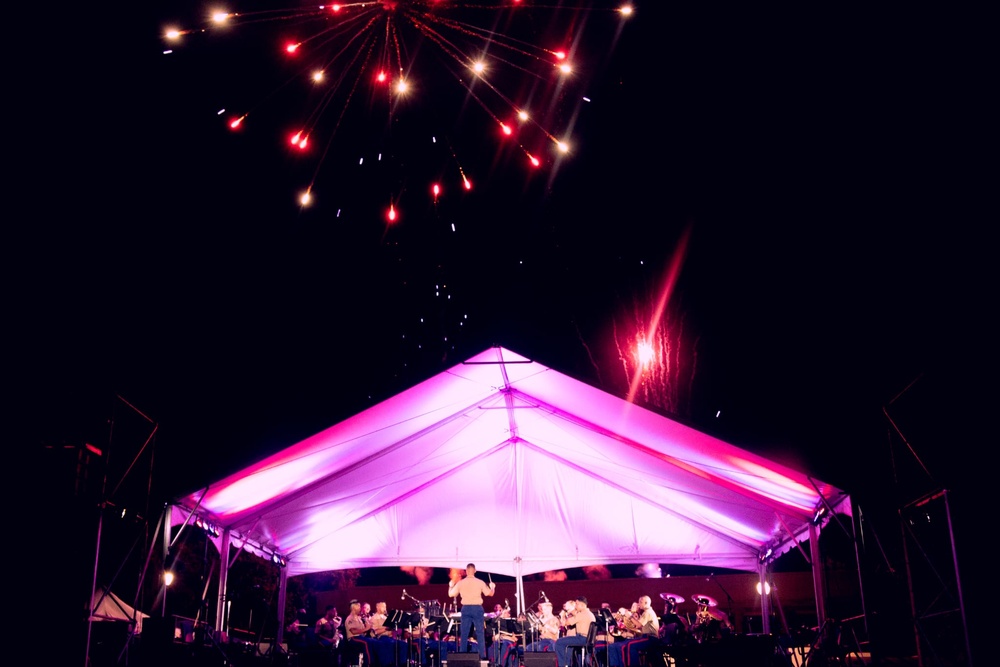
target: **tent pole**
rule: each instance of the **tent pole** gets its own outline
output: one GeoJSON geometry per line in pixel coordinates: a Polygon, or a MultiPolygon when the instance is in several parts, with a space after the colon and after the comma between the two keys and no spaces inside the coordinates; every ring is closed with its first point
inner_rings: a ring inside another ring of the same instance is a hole
{"type": "Polygon", "coordinates": [[[857,513],[859,516],[857,525],[855,522],[853,510],[851,524],[852,532],[851,536],[857,570],[860,599],[862,620],[864,625],[864,635],[866,640],[870,640],[870,630],[868,624],[867,606],[866,601],[864,585],[864,579],[858,546],[858,525],[860,525],[860,506],[857,513]]]}
{"type": "Polygon", "coordinates": [[[287,582],[288,578],[287,571],[287,567],[279,567],[278,597],[277,610],[277,627],[275,644],[280,647],[284,640],[286,596],[287,596],[287,582]]]}
{"type": "MultiPolygon", "coordinates": [[[[104,509],[103,502],[99,508],[98,524],[97,522],[96,549],[94,559],[91,594],[89,604],[92,604],[94,596],[96,592],[98,572],[98,563],[99,559],[104,509]]],[[[92,616],[93,608],[88,615],[87,632],[84,662],[84,667],[88,667],[90,654],[90,646],[92,627],[93,623],[92,616]]]]}
{"type": "Polygon", "coordinates": [[[951,549],[956,585],[957,594],[962,623],[963,634],[966,654],[969,666],[973,665],[971,647],[968,632],[968,628],[960,575],[951,514],[948,498],[948,492],[945,488],[943,496],[948,527],[950,545],[951,549]]]}
{"type": "MultiPolygon", "coordinates": [[[[168,588],[164,576],[169,564],[168,561],[170,552],[171,538],[171,524],[168,516],[163,525],[162,554],[162,570],[160,574],[160,579],[162,583],[161,618],[166,618],[166,601],[168,588]]],[[[169,507],[164,511],[169,512],[169,507]]]]}
{"type": "Polygon", "coordinates": [[[516,585],[517,609],[516,609],[518,618],[519,617],[526,612],[524,588],[520,556],[515,561],[516,585]]]}
{"type": "Polygon", "coordinates": [[[770,619],[771,615],[769,585],[767,578],[768,569],[766,560],[761,560],[758,569],[759,579],[757,584],[761,602],[762,630],[763,635],[770,634],[770,619]]]}
{"type": "Polygon", "coordinates": [[[822,560],[818,544],[819,530],[815,524],[809,523],[809,536],[810,554],[813,584],[816,603],[817,627],[822,628],[826,619],[825,588],[822,567],[822,560]]]}
{"type": "Polygon", "coordinates": [[[225,528],[221,535],[220,554],[220,565],[218,599],[214,628],[217,634],[227,630],[227,625],[228,617],[226,612],[227,592],[227,585],[229,569],[229,554],[231,539],[231,532],[229,528],[225,528]]]}

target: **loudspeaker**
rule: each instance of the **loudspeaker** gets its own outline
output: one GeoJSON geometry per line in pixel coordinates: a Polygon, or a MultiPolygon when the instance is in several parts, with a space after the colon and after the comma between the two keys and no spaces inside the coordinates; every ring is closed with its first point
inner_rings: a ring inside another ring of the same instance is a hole
{"type": "Polygon", "coordinates": [[[524,667],[557,667],[557,654],[553,651],[525,651],[523,655],[523,661],[524,667]]]}
{"type": "Polygon", "coordinates": [[[448,652],[447,659],[443,662],[449,667],[480,667],[481,658],[479,652],[448,652]]]}

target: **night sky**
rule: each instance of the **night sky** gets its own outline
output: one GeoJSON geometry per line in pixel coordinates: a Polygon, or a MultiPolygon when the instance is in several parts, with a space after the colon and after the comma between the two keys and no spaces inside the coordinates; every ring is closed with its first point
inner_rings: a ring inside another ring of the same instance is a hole
{"type": "MultiPolygon", "coordinates": [[[[15,447],[87,441],[125,453],[143,430],[109,436],[108,421],[139,410],[158,425],[153,475],[156,498],[187,492],[344,418],[496,344],[623,397],[629,384],[619,354],[639,325],[649,325],[671,266],[678,269],[659,329],[672,361],[645,385],[638,401],[732,443],[790,463],[849,491],[890,523],[896,507],[935,487],[949,488],[968,517],[974,502],[969,467],[997,441],[985,422],[986,395],[994,381],[995,260],[990,256],[994,206],[987,206],[982,128],[987,100],[976,17],[826,9],[682,11],[642,2],[614,42],[615,13],[529,9],[539,18],[510,25],[515,36],[540,41],[579,25],[579,75],[560,94],[545,98],[532,76],[505,74],[504,88],[548,100],[552,127],[573,126],[573,152],[531,172],[518,151],[502,145],[492,118],[436,67],[428,41],[406,51],[431,95],[388,116],[366,97],[352,102],[324,164],[293,159],[282,126],[303,115],[303,95],[281,85],[290,74],[273,55],[281,27],[259,26],[252,39],[204,39],[164,56],[163,27],[198,16],[199,4],[155,2],[132,15],[86,19],[91,34],[68,21],[59,32],[65,80],[32,82],[33,122],[14,129],[16,142],[35,143],[22,175],[31,204],[13,217],[8,290],[14,303],[15,447]],[[260,102],[255,122],[229,133],[218,109],[260,102]],[[455,162],[441,154],[447,139],[476,187],[466,193],[457,186],[455,162]],[[300,208],[295,192],[315,172],[315,206],[300,208]],[[449,185],[435,205],[428,186],[438,178],[449,185]],[[401,218],[389,226],[383,211],[396,200],[401,218]]],[[[339,112],[329,110],[318,127],[330,130],[339,112]]]]}

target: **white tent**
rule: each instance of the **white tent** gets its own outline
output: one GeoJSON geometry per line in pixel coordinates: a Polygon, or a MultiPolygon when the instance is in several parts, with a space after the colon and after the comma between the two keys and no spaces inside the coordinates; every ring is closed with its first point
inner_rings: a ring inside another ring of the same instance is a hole
{"type": "Polygon", "coordinates": [[[601,391],[501,347],[492,348],[397,395],[175,502],[172,518],[174,525],[198,518],[220,528],[219,547],[231,544],[285,560],[287,576],[344,568],[386,566],[462,567],[472,561],[480,570],[515,576],[594,564],[655,562],[760,571],[763,564],[817,534],[817,516],[851,512],[849,496],[840,489],[601,391]]]}
{"type": "Polygon", "coordinates": [[[96,591],[89,607],[90,621],[136,621],[135,634],[141,634],[143,619],[148,618],[149,614],[139,612],[133,607],[125,602],[111,591],[101,588],[96,591]]]}

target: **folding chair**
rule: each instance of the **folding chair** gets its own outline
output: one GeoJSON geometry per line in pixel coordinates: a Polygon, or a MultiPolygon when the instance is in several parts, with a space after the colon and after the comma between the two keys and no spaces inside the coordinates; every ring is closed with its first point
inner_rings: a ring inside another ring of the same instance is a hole
{"type": "Polygon", "coordinates": [[[597,632],[597,623],[591,623],[588,631],[586,643],[573,648],[573,655],[574,663],[579,667],[599,667],[595,652],[595,648],[597,632]]]}

